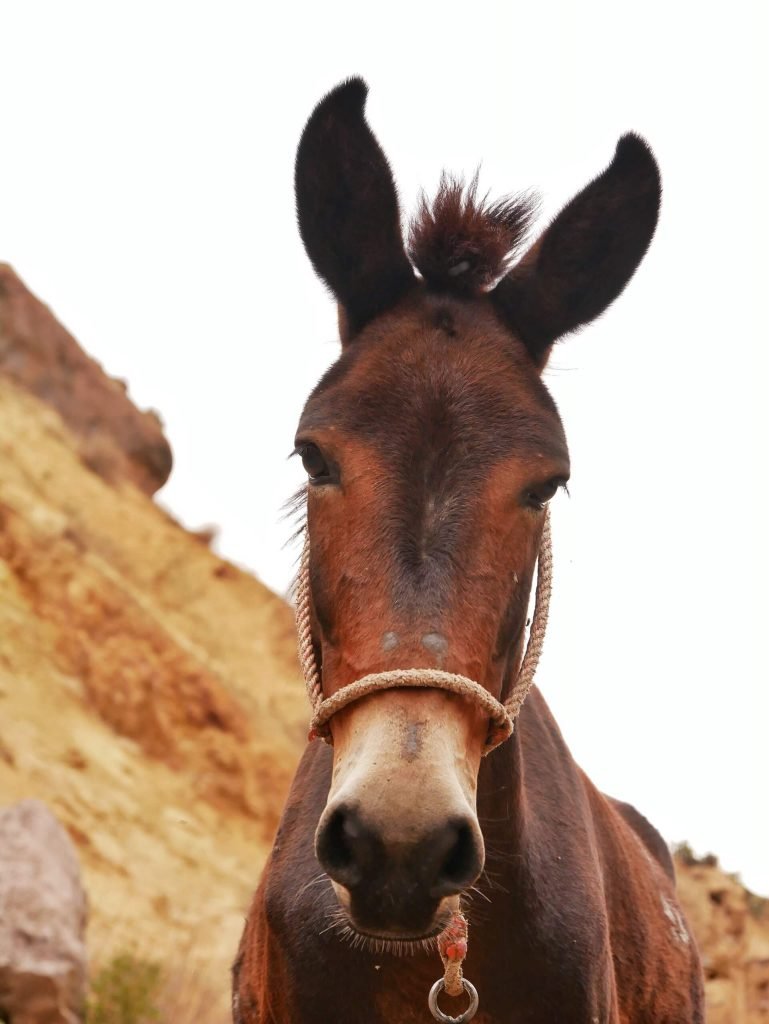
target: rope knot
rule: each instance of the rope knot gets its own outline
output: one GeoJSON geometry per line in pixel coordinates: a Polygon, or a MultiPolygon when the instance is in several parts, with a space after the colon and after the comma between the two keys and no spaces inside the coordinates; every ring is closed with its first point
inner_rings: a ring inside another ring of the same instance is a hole
{"type": "Polygon", "coordinates": [[[463,992],[463,981],[462,964],[467,954],[468,944],[468,922],[461,910],[456,910],[446,928],[437,939],[438,948],[444,968],[444,988],[448,995],[456,997],[463,992]]]}

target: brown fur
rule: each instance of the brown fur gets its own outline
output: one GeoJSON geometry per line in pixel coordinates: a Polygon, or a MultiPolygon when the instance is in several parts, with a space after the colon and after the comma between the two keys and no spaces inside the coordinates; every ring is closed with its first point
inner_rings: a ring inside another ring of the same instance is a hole
{"type": "MultiPolygon", "coordinates": [[[[297,190],[300,224],[315,264],[339,300],[345,343],[342,356],[311,394],[300,421],[296,445],[327,470],[308,486],[313,631],[326,696],[367,672],[404,667],[438,667],[475,678],[500,698],[508,692],[521,661],[528,601],[543,522],[542,504],[569,475],[568,453],[560,417],[538,374],[555,339],[604,308],[627,282],[652,236],[659,190],[653,157],[641,141],[621,143],[612,165],[569,204],[537,243],[488,295],[484,291],[518,237],[513,215],[506,235],[498,215],[449,186],[430,214],[422,213],[413,253],[424,279],[408,278],[392,231],[395,185],[362,113],[363,84],[354,80],[324,99],[305,130],[302,146],[324,165],[317,173],[299,154],[297,190]],[[360,218],[377,209],[377,188],[384,196],[384,246],[363,230],[360,218]],[[470,278],[442,273],[459,251],[474,253],[470,278]],[[338,215],[332,240],[325,235],[324,191],[329,189],[338,215]],[[336,150],[318,146],[330,137],[345,144],[336,150]],[[382,291],[372,269],[384,271],[382,291]]],[[[575,764],[542,696],[533,688],[511,739],[482,761],[479,756],[487,722],[459,698],[406,690],[367,697],[332,720],[335,748],[310,743],[302,758],[271,855],[249,914],[234,971],[235,1024],[425,1023],[427,992],[440,971],[438,956],[412,940],[445,924],[445,894],[464,890],[471,927],[466,971],[481,993],[477,1024],[702,1024],[703,998],[698,955],[676,900],[670,860],[661,837],[636,810],[600,794],[575,764]],[[371,738],[379,721],[382,734],[403,737],[383,752],[371,738]],[[410,956],[398,956],[397,936],[407,937],[410,956]],[[464,818],[455,809],[467,797],[464,818]]],[[[447,1012],[458,1013],[462,1004],[444,1000],[447,1012]]]]}
{"type": "Polygon", "coordinates": [[[478,178],[477,174],[466,188],[462,181],[443,174],[437,194],[431,204],[423,194],[417,216],[411,221],[408,252],[412,262],[431,286],[471,295],[487,291],[508,271],[523,242],[534,212],[534,201],[530,196],[511,197],[491,203],[485,198],[478,199],[478,178]]]}

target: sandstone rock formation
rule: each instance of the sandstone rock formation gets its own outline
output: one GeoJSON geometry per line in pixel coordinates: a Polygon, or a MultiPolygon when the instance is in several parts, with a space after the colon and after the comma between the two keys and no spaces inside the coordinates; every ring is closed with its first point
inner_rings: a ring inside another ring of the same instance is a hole
{"type": "MultiPolygon", "coordinates": [[[[171,462],[156,419],[136,411],[120,385],[108,379],[7,267],[0,270],[0,806],[29,796],[45,800],[65,825],[78,848],[91,907],[88,941],[94,963],[127,949],[180,970],[179,989],[206,983],[216,1004],[204,1020],[227,1024],[229,969],[253,886],[258,877],[306,731],[307,710],[296,657],[291,609],[256,580],[214,555],[197,535],[184,531],[148,497],[163,481],[171,462]]],[[[769,921],[764,907],[713,865],[679,860],[681,895],[704,955],[710,1024],[769,1024],[769,921]]],[[[185,1009],[171,1012],[162,1024],[203,1024],[203,1016],[185,1009]]]]}
{"type": "Polygon", "coordinates": [[[747,891],[736,879],[724,873],[713,856],[698,860],[685,851],[676,858],[679,893],[700,948],[706,980],[707,1024],[767,1024],[769,1020],[769,901],[760,899],[747,891]]]}
{"type": "Polygon", "coordinates": [[[296,657],[292,610],[256,580],[215,555],[146,496],[161,478],[140,473],[127,453],[141,452],[147,442],[146,421],[135,411],[111,419],[104,406],[129,401],[81,352],[49,313],[6,268],[0,294],[0,805],[33,796],[47,802],[77,844],[92,908],[88,945],[101,956],[130,947],[155,960],[172,956],[208,980],[227,1004],[228,972],[249,898],[265,855],[306,730],[307,710],[296,657]],[[35,353],[55,352],[45,372],[36,354],[32,377],[20,355],[23,338],[35,353]],[[83,447],[89,422],[100,436],[99,450],[109,456],[95,461],[83,447]],[[72,381],[73,366],[83,366],[91,382],[86,390],[72,381]],[[74,348],[55,350],[55,338],[65,338],[74,348]],[[78,403],[67,403],[69,385],[78,390],[78,403]]]}
{"type": "Polygon", "coordinates": [[[80,1024],[86,991],[86,957],[85,950],[86,896],[82,885],[77,857],[69,836],[46,806],[37,800],[26,800],[0,811],[0,1014],[15,1024],[80,1024]]]}
{"type": "Polygon", "coordinates": [[[30,293],[8,265],[0,264],[0,360],[3,375],[26,389],[57,411],[75,436],[78,450],[86,464],[107,479],[129,479],[147,494],[153,494],[169,478],[172,462],[171,450],[156,413],[138,411],[127,396],[125,385],[106,376],[99,365],[85,354],[75,340],[40,301],[30,293]]]}

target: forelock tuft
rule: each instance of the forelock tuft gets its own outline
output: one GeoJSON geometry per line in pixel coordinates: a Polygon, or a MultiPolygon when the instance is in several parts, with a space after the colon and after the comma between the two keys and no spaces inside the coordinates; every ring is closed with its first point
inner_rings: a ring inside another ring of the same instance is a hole
{"type": "Polygon", "coordinates": [[[478,199],[478,173],[466,186],[464,180],[450,176],[443,172],[437,194],[431,203],[422,192],[416,215],[410,224],[408,250],[410,258],[428,285],[462,294],[479,294],[490,290],[511,267],[525,239],[538,205],[536,196],[525,194],[504,197],[490,204],[486,195],[478,199]]]}

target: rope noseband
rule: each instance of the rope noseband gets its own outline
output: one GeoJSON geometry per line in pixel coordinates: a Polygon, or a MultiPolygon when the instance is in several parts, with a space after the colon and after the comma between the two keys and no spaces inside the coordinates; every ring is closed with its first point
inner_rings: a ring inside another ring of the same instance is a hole
{"type": "MultiPolygon", "coordinates": [[[[510,694],[503,704],[478,683],[464,676],[435,669],[407,668],[369,674],[343,687],[327,698],[323,696],[321,676],[316,659],[312,636],[309,532],[306,532],[296,591],[296,617],[300,660],[313,713],[309,739],[319,737],[331,744],[330,720],[338,711],[371,693],[386,689],[411,687],[444,689],[476,703],[487,713],[490,724],[483,755],[488,754],[512,734],[516,719],[533,683],[545,638],[552,584],[552,552],[549,510],[546,509],[538,558],[534,613],[524,655],[510,694]]],[[[428,1005],[435,1020],[449,1024],[462,1024],[471,1020],[478,1008],[478,992],[462,974],[462,964],[467,952],[467,922],[458,903],[449,924],[437,939],[445,974],[433,986],[429,994],[428,1005]],[[459,1017],[450,1017],[438,1007],[438,997],[444,989],[450,996],[459,996],[464,990],[471,1003],[459,1017]]]]}
{"type": "Polygon", "coordinates": [[[296,617],[300,661],[313,714],[310,729],[310,739],[319,737],[331,743],[330,720],[335,713],[364,696],[379,690],[410,687],[443,689],[455,693],[476,703],[487,713],[490,724],[484,754],[488,754],[512,734],[515,721],[532,685],[543,647],[547,623],[552,581],[552,552],[549,511],[546,510],[538,558],[535,607],[525,653],[511,693],[504,703],[499,702],[479,683],[464,676],[433,669],[407,668],[369,674],[338,690],[330,697],[324,698],[312,637],[309,532],[306,533],[296,591],[296,617]]]}

